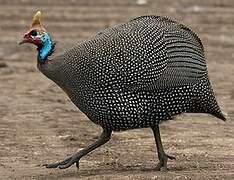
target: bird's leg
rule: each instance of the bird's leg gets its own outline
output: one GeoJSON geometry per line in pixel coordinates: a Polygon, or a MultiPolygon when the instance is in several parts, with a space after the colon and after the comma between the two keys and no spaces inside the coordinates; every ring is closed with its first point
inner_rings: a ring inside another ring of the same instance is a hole
{"type": "Polygon", "coordinates": [[[159,129],[159,125],[154,126],[156,127],[151,127],[153,131],[155,139],[158,155],[159,162],[156,167],[157,172],[158,171],[162,170],[163,171],[167,170],[167,162],[168,158],[171,159],[175,159],[175,157],[171,156],[168,155],[164,152],[163,147],[161,140],[160,132],[159,129]]]}
{"type": "Polygon", "coordinates": [[[104,129],[101,135],[97,141],[83,149],[71,156],[67,158],[63,161],[55,163],[50,164],[46,164],[42,165],[45,166],[47,168],[57,168],[64,169],[69,167],[75,163],[76,163],[77,168],[79,168],[79,162],[80,158],[97,148],[104,144],[110,140],[112,131],[104,129]]]}

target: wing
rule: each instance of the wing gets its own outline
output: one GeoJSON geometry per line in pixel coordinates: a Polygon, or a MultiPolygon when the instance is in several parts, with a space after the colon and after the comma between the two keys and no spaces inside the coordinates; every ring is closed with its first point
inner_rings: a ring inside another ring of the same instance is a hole
{"type": "Polygon", "coordinates": [[[138,25],[138,33],[142,35],[140,46],[136,51],[138,52],[138,63],[132,64],[133,67],[128,67],[131,71],[131,69],[135,70],[128,72],[127,77],[132,81],[127,83],[134,89],[149,90],[154,90],[168,88],[196,83],[201,79],[205,77],[207,73],[207,69],[204,54],[204,49],[200,39],[193,31],[183,25],[164,17],[146,16],[134,20],[138,25]]]}
{"type": "MultiPolygon", "coordinates": [[[[78,46],[82,50],[73,49],[76,54],[79,52],[79,62],[83,62],[84,69],[89,69],[83,72],[81,67],[79,71],[85,74],[89,83],[91,82],[96,87],[116,89],[139,90],[143,90],[147,91],[152,90],[157,90],[163,88],[169,88],[193,83],[204,77],[206,73],[206,66],[203,49],[200,39],[189,29],[182,25],[167,18],[155,16],[145,16],[130,21],[104,30],[78,46]]],[[[73,61],[77,61],[75,57],[73,61]]]]}

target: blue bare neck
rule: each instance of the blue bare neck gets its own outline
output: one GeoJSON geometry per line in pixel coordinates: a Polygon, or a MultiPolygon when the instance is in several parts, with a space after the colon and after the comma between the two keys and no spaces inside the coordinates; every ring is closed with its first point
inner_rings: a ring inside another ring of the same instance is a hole
{"type": "Polygon", "coordinates": [[[42,45],[38,46],[37,51],[38,49],[38,54],[37,59],[40,61],[38,62],[44,63],[48,57],[49,56],[54,52],[54,46],[55,44],[53,43],[51,38],[49,34],[47,32],[41,37],[42,45]]]}

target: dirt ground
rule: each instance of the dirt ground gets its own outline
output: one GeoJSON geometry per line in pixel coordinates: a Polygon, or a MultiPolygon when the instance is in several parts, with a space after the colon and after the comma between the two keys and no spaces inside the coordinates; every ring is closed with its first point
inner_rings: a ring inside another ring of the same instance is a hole
{"type": "Polygon", "coordinates": [[[134,179],[234,179],[234,59],[234,0],[150,0],[146,1],[138,0],[66,0],[35,1],[25,0],[0,0],[0,179],[134,179]],[[102,129],[95,125],[73,105],[66,95],[56,85],[41,74],[36,67],[36,52],[34,47],[27,45],[19,47],[17,43],[23,33],[28,27],[33,15],[37,9],[44,11],[44,24],[58,43],[57,51],[60,52],[76,43],[85,39],[96,32],[104,28],[127,20],[140,15],[151,14],[168,16],[189,26],[199,34],[205,46],[209,73],[218,101],[223,110],[229,114],[229,120],[225,123],[208,115],[200,114],[188,114],[180,116],[175,120],[161,124],[162,140],[167,153],[176,156],[176,161],[169,161],[169,172],[156,172],[154,168],[157,162],[157,158],[153,135],[149,129],[143,129],[114,133],[110,142],[81,159],[79,172],[75,166],[65,170],[47,169],[37,165],[62,160],[68,155],[96,140],[102,129]]]}

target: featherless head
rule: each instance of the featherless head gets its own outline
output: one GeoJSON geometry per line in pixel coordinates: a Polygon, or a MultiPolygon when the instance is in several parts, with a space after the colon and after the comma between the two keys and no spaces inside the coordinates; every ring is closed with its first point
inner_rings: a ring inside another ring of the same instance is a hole
{"type": "Polygon", "coordinates": [[[53,53],[55,44],[53,43],[51,38],[49,34],[43,26],[41,22],[42,16],[42,15],[41,11],[36,11],[38,12],[34,15],[33,20],[30,26],[28,31],[23,35],[23,37],[22,41],[18,44],[31,43],[37,46],[38,54],[38,59],[40,62],[44,62],[47,58],[47,57],[53,53]]]}
{"type": "Polygon", "coordinates": [[[41,21],[42,13],[39,11],[34,15],[33,20],[30,26],[28,31],[23,35],[23,40],[18,44],[28,43],[32,43],[38,46],[38,45],[42,45],[44,42],[43,41],[43,37],[46,33],[46,31],[44,27],[42,25],[41,21]]]}

